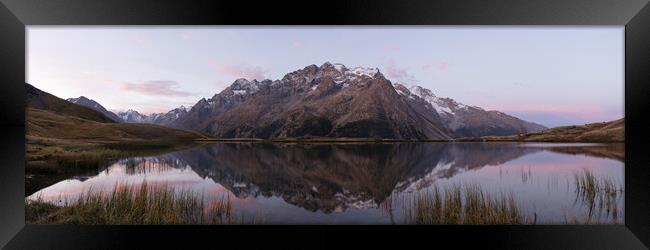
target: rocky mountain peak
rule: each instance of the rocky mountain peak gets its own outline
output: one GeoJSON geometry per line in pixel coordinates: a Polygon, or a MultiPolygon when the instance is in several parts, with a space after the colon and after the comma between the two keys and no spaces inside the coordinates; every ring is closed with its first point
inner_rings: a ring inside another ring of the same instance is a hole
{"type": "Polygon", "coordinates": [[[76,101],[91,101],[90,99],[84,96],[80,96],[76,98],[70,98],[67,100],[75,102],[76,101]]]}
{"type": "Polygon", "coordinates": [[[340,63],[334,63],[326,62],[319,67],[322,69],[332,69],[341,72],[347,71],[348,70],[345,65],[344,65],[340,63]]]}
{"type": "Polygon", "coordinates": [[[80,96],[76,98],[71,98],[65,99],[68,101],[77,104],[83,103],[86,104],[95,105],[99,105],[99,104],[95,102],[95,101],[84,96],[80,96]]]}
{"type": "Polygon", "coordinates": [[[260,82],[255,79],[254,79],[250,81],[246,79],[242,78],[238,78],[240,79],[235,80],[231,86],[230,85],[230,89],[236,93],[246,93],[251,92],[249,93],[255,92],[259,89],[260,83],[260,82]]]}
{"type": "Polygon", "coordinates": [[[318,68],[324,70],[335,71],[341,74],[354,77],[358,77],[365,76],[373,78],[383,76],[378,68],[358,66],[353,68],[347,68],[344,64],[338,63],[334,63],[326,62],[318,68]]]}
{"type": "Polygon", "coordinates": [[[69,102],[87,107],[100,112],[112,120],[116,122],[121,122],[121,120],[117,115],[110,111],[109,111],[100,104],[95,101],[84,96],[80,96],[76,98],[71,98],[65,99],[69,102]]]}
{"type": "Polygon", "coordinates": [[[450,98],[437,97],[432,91],[423,87],[400,82],[392,82],[385,77],[378,68],[366,67],[349,67],[340,63],[325,62],[319,66],[313,64],[286,74],[281,80],[257,80],[237,79],[229,87],[207,100],[202,98],[188,114],[183,114],[171,124],[175,127],[194,130],[220,137],[281,138],[288,137],[369,137],[407,139],[447,139],[455,137],[489,135],[512,134],[522,130],[529,131],[538,131],[540,127],[510,116],[489,113],[479,108],[459,103],[450,98]]]}

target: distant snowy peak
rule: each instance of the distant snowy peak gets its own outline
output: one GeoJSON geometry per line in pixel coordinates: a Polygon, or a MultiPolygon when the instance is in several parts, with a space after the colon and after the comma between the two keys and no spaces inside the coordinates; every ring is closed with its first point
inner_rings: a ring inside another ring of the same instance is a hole
{"type": "Polygon", "coordinates": [[[163,125],[167,125],[171,123],[182,116],[188,113],[189,109],[185,106],[181,106],[164,113],[153,113],[148,115],[144,114],[132,109],[130,109],[124,112],[119,112],[118,115],[122,120],[128,123],[147,123],[163,125]]]}
{"type": "Polygon", "coordinates": [[[186,112],[190,110],[191,108],[192,107],[187,107],[183,105],[180,106],[180,107],[173,109],[170,111],[168,112],[186,112]]]}
{"type": "Polygon", "coordinates": [[[120,112],[117,114],[124,122],[131,123],[148,123],[151,119],[146,115],[142,114],[135,110],[129,109],[128,110],[124,112],[120,112]]]}
{"type": "Polygon", "coordinates": [[[132,109],[128,109],[127,111],[123,112],[119,112],[120,115],[137,116],[141,116],[142,114],[137,111],[132,109]]]}
{"type": "Polygon", "coordinates": [[[160,123],[162,123],[167,124],[172,122],[176,119],[187,113],[188,113],[189,109],[183,105],[170,111],[164,114],[162,114],[161,119],[165,119],[165,121],[160,121],[160,123]]]}

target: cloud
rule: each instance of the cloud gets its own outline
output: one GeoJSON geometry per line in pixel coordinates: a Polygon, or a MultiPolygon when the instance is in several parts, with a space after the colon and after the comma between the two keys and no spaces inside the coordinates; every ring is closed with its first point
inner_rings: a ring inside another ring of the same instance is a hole
{"type": "Polygon", "coordinates": [[[193,93],[180,90],[178,88],[179,83],[174,81],[166,80],[151,80],[138,83],[131,83],[125,82],[120,85],[120,89],[125,91],[129,91],[136,92],[148,95],[163,96],[189,96],[193,95],[193,93]]]}
{"type": "Polygon", "coordinates": [[[487,110],[497,110],[527,121],[535,122],[550,127],[570,125],[579,125],[588,123],[610,121],[622,118],[624,115],[623,111],[598,105],[563,103],[530,104],[515,102],[505,102],[503,103],[484,103],[477,105],[487,110]]]}
{"type": "Polygon", "coordinates": [[[217,80],[215,83],[215,85],[217,89],[221,89],[225,88],[229,86],[229,84],[221,80],[217,80]]]}
{"type": "Polygon", "coordinates": [[[302,42],[298,41],[291,41],[291,46],[295,48],[300,49],[304,48],[304,44],[302,42]]]}
{"type": "Polygon", "coordinates": [[[593,122],[609,121],[621,118],[624,115],[622,111],[608,109],[598,105],[576,104],[522,104],[520,103],[516,105],[510,104],[502,104],[497,106],[485,105],[484,108],[489,108],[508,113],[527,114],[534,114],[538,115],[545,114],[551,114],[558,117],[575,120],[581,120],[593,122]]]}
{"type": "Polygon", "coordinates": [[[441,70],[441,71],[446,69],[448,65],[446,62],[442,62],[436,65],[438,66],[435,66],[439,69],[437,70],[441,70]]]}
{"type": "MultiPolygon", "coordinates": [[[[447,69],[448,65],[446,62],[442,62],[435,64],[435,66],[438,70],[442,71],[447,69]]],[[[426,71],[430,70],[434,65],[430,64],[426,64],[421,67],[421,70],[426,71]]]]}
{"type": "Polygon", "coordinates": [[[413,75],[409,72],[408,68],[402,68],[396,65],[396,64],[394,59],[390,59],[386,65],[383,69],[382,72],[386,77],[391,79],[394,80],[413,84],[417,83],[417,81],[413,75]]]}
{"type": "Polygon", "coordinates": [[[233,77],[240,78],[245,78],[249,80],[255,79],[260,80],[264,80],[265,78],[264,71],[261,67],[257,66],[240,66],[228,64],[216,64],[215,69],[220,73],[228,75],[233,77]]]}
{"type": "Polygon", "coordinates": [[[516,105],[506,105],[502,104],[501,106],[505,106],[501,110],[511,111],[526,112],[543,112],[554,113],[577,114],[593,114],[597,113],[602,112],[602,109],[596,106],[588,105],[578,105],[556,104],[522,104],[520,103],[516,105]]]}

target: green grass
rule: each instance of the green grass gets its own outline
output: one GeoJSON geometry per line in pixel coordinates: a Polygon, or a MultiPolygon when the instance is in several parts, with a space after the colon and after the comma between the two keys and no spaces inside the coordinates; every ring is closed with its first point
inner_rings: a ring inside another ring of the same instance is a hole
{"type": "MultiPolygon", "coordinates": [[[[150,187],[144,181],[140,186],[124,185],[118,185],[111,192],[105,193],[88,190],[72,201],[67,201],[61,206],[56,206],[45,202],[41,199],[34,201],[26,202],[26,219],[28,223],[37,224],[80,224],[87,225],[162,224],[227,224],[244,223],[243,215],[239,220],[235,220],[230,197],[222,198],[206,204],[201,194],[186,190],[179,190],[165,185],[150,187]]],[[[259,223],[259,219],[254,218],[253,223],[259,223]]]]}
{"type": "Polygon", "coordinates": [[[587,216],[584,223],[591,223],[594,218],[598,218],[603,216],[613,221],[618,221],[621,208],[618,207],[618,199],[622,198],[624,191],[623,184],[615,181],[608,177],[597,176],[588,170],[586,170],[574,173],[575,190],[576,198],[576,202],[579,202],[587,208],[587,216]]]}
{"type": "Polygon", "coordinates": [[[501,193],[497,195],[493,195],[485,191],[478,185],[457,185],[441,189],[435,184],[431,191],[419,193],[410,198],[405,204],[405,216],[407,224],[462,224],[483,225],[506,224],[534,224],[536,219],[524,215],[516,203],[513,195],[501,193]]]}

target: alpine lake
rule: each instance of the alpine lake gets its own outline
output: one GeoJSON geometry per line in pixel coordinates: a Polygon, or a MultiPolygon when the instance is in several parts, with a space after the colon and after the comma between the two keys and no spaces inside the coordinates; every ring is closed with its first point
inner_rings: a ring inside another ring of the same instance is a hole
{"type": "Polygon", "coordinates": [[[491,216],[495,218],[504,213],[517,217],[515,223],[528,224],[624,224],[624,144],[477,142],[358,143],[238,143],[204,143],[191,148],[154,155],[108,160],[95,170],[70,176],[27,195],[26,200],[40,200],[59,205],[73,201],[80,195],[90,190],[109,193],[118,185],[163,185],[198,194],[207,205],[216,200],[227,200],[232,207],[232,213],[244,223],[249,219],[269,224],[500,224],[498,218],[492,221],[472,220],[472,216],[491,216]]]}

